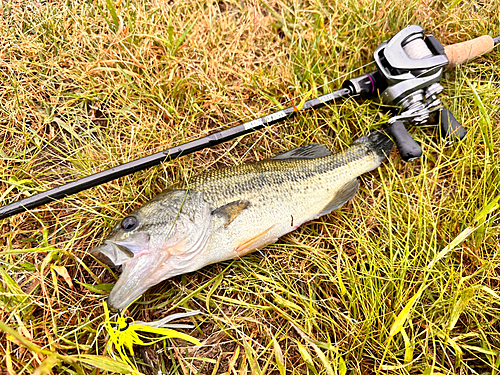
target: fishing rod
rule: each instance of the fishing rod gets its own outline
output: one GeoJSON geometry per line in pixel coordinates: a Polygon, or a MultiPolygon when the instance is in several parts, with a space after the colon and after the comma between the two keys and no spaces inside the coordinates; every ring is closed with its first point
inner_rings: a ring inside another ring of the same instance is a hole
{"type": "Polygon", "coordinates": [[[447,141],[463,139],[467,132],[448,109],[444,108],[438,96],[444,89],[439,83],[445,71],[479,56],[490,50],[500,42],[500,37],[493,38],[486,35],[475,39],[444,47],[433,35],[425,35],[423,27],[412,25],[400,31],[390,39],[381,43],[374,52],[374,59],[377,67],[375,71],[345,81],[341,89],[304,102],[301,108],[293,106],[209,135],[124,164],[102,171],[4,206],[0,208],[0,220],[113,180],[159,164],[233,139],[292,118],[299,112],[314,110],[341,100],[357,96],[371,98],[379,95],[384,104],[400,109],[399,113],[390,119],[386,131],[393,139],[403,160],[410,161],[422,155],[422,149],[419,143],[415,141],[405,128],[409,125],[424,125],[432,116],[440,125],[442,138],[447,141]]]}

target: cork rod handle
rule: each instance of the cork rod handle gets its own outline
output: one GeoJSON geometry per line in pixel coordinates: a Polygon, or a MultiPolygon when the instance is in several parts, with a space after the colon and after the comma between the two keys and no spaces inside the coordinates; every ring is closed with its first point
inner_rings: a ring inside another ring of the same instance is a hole
{"type": "Polygon", "coordinates": [[[450,62],[445,70],[449,70],[458,65],[464,63],[477,57],[488,51],[494,47],[495,43],[494,39],[487,35],[485,35],[478,38],[464,42],[447,46],[445,48],[445,52],[450,62]]]}

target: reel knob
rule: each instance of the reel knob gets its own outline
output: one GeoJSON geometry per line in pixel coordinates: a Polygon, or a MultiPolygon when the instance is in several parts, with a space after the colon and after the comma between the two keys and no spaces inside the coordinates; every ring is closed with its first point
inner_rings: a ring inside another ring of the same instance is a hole
{"type": "Polygon", "coordinates": [[[400,155],[402,159],[406,162],[413,160],[422,156],[423,151],[419,143],[413,139],[406,129],[405,124],[401,121],[395,121],[387,130],[388,134],[392,137],[398,149],[400,155]]]}

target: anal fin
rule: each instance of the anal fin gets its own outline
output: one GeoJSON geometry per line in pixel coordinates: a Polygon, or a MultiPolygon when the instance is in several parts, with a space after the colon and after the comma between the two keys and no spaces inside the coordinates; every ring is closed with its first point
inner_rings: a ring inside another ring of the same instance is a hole
{"type": "Polygon", "coordinates": [[[339,208],[349,201],[355,195],[359,188],[359,182],[357,178],[349,182],[342,187],[336,194],[333,198],[321,212],[318,216],[322,216],[327,214],[339,208]]]}

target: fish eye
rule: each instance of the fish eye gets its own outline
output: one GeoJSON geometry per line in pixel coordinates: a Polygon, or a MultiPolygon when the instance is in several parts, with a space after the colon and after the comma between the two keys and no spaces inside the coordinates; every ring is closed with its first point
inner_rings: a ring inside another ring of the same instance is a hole
{"type": "Polygon", "coordinates": [[[130,231],[136,228],[138,224],[138,221],[136,217],[134,216],[130,216],[126,217],[122,220],[121,225],[122,229],[126,231],[130,231]]]}

